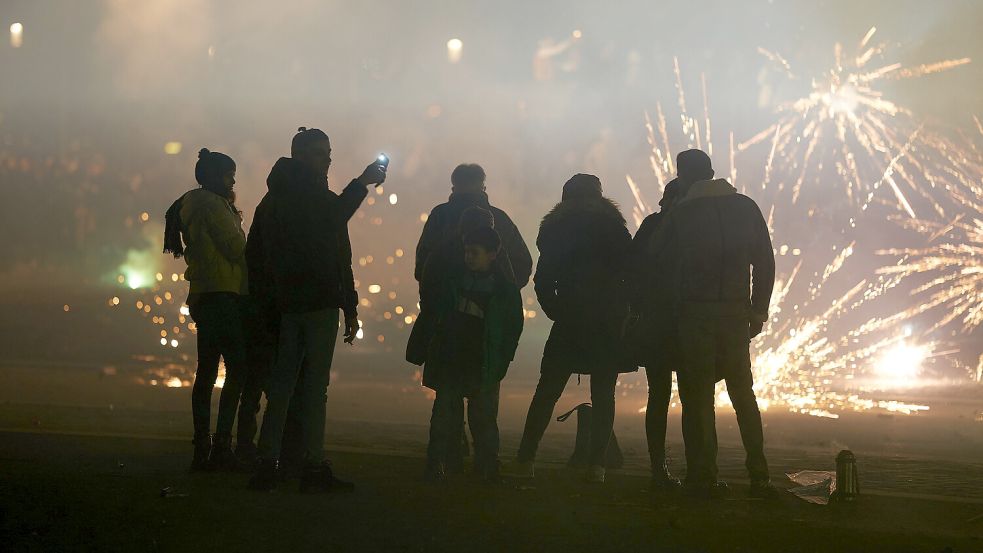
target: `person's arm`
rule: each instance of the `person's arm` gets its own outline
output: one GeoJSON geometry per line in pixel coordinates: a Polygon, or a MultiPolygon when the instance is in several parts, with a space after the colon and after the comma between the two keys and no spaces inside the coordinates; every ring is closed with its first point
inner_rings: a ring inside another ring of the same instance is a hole
{"type": "Polygon", "coordinates": [[[528,284],[533,268],[533,263],[531,255],[527,246],[519,230],[512,220],[506,214],[505,228],[502,234],[505,247],[512,269],[515,279],[516,286],[520,289],[524,287],[528,284]]]}
{"type": "Polygon", "coordinates": [[[775,262],[774,253],[767,224],[758,207],[754,205],[753,214],[754,220],[754,236],[751,253],[752,278],[751,291],[752,322],[762,324],[768,320],[770,302],[774,286],[775,276],[775,262]]]}
{"type": "Polygon", "coordinates": [[[436,248],[441,238],[439,234],[440,220],[436,207],[429,215],[425,224],[416,248],[414,275],[416,280],[422,284],[427,261],[436,248]]]}
{"type": "Polygon", "coordinates": [[[223,199],[217,198],[208,205],[206,217],[207,232],[221,255],[231,262],[239,260],[245,254],[246,238],[241,227],[241,223],[233,207],[223,199]]]}
{"type": "Polygon", "coordinates": [[[506,343],[508,347],[506,358],[511,362],[514,358],[523,328],[524,321],[522,300],[519,288],[510,286],[509,288],[507,320],[507,328],[506,343]]]}
{"type": "Polygon", "coordinates": [[[339,224],[346,224],[356,212],[367,195],[369,185],[379,185],[386,181],[386,169],[377,163],[371,163],[360,176],[354,179],[347,185],[339,196],[337,211],[339,224]]]}
{"type": "Polygon", "coordinates": [[[540,254],[534,278],[534,289],[539,303],[547,317],[556,322],[559,315],[559,304],[557,296],[557,290],[560,256],[555,254],[550,247],[543,248],[542,232],[538,241],[540,254]]]}

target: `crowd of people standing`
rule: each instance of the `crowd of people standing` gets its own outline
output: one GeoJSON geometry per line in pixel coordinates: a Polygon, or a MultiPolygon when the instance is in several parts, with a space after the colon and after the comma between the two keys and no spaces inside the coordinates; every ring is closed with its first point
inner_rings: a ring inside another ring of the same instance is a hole
{"type": "MultiPolygon", "coordinates": [[[[774,278],[774,257],[767,225],[756,204],[714,173],[709,156],[700,150],[686,150],[677,157],[677,178],[666,185],[660,211],[645,219],[633,239],[617,204],[605,196],[597,176],[577,173],[563,185],[559,203],[542,218],[536,243],[540,255],[536,268],[520,231],[506,213],[490,203],[481,166],[463,163],[452,172],[450,199],[432,210],[417,246],[415,276],[419,283],[421,309],[408,341],[406,361],[423,366],[423,385],[435,390],[424,480],[442,484],[450,473],[464,472],[465,412],[474,446],[473,475],[486,483],[501,483],[504,477],[535,478],[535,454],[570,375],[589,375],[592,410],[586,481],[605,482],[605,460],[615,417],[615,391],[619,374],[645,368],[649,386],[646,428],[652,471],[652,490],[715,498],[728,490],[717,478],[714,386],[723,379],[737,414],[754,497],[772,498],[778,493],[769,480],[760,414],[753,391],[749,343],[766,322],[774,278]],[[553,323],[543,354],[540,377],[530,405],[515,460],[499,463],[498,394],[520,340],[524,318],[520,291],[531,279],[543,312],[553,323]],[[665,441],[673,371],[678,381],[687,469],[683,484],[671,475],[666,462],[665,441]]],[[[223,154],[202,149],[194,172],[200,187],[184,194],[166,211],[165,252],[187,260],[188,304],[198,332],[198,364],[192,396],[194,428],[192,470],[254,470],[249,488],[269,491],[290,476],[299,476],[301,491],[351,491],[354,485],[337,477],[324,455],[325,408],[332,360],[340,327],[351,344],[359,328],[348,223],[367,195],[367,187],[385,182],[388,160],[381,157],[337,194],[327,186],[332,144],[323,131],[301,127],[292,142],[291,157],[278,159],[267,180],[269,190],[258,206],[247,236],[235,198],[235,162],[223,154]],[[221,394],[215,433],[211,433],[211,396],[221,357],[228,373],[221,394]],[[268,398],[256,441],[262,394],[268,398]],[[231,434],[238,414],[236,441],[231,434]]]]}

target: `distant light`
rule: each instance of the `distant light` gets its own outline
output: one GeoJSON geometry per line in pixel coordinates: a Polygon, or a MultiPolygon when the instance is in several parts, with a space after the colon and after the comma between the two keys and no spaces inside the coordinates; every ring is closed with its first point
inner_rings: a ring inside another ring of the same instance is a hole
{"type": "Polygon", "coordinates": [[[130,272],[126,277],[126,281],[128,286],[132,289],[138,289],[146,286],[147,280],[142,274],[135,272],[130,272]]]}
{"type": "Polygon", "coordinates": [[[19,22],[14,22],[10,27],[10,42],[12,47],[17,48],[21,47],[23,43],[23,25],[19,22]]]}
{"type": "Polygon", "coordinates": [[[214,58],[216,50],[214,46],[209,46],[207,52],[209,58],[212,59],[214,58]]]}
{"type": "Polygon", "coordinates": [[[385,340],[385,336],[380,334],[380,335],[377,336],[377,340],[379,343],[383,343],[385,340]]]}
{"type": "Polygon", "coordinates": [[[115,296],[114,296],[111,301],[112,301],[112,305],[117,306],[120,304],[120,298],[115,296]]]}
{"type": "Polygon", "coordinates": [[[179,279],[180,278],[178,274],[174,273],[172,273],[171,278],[172,282],[177,282],[179,279]]]}
{"type": "Polygon", "coordinates": [[[140,216],[141,221],[146,222],[150,219],[148,218],[150,217],[148,212],[142,212],[140,216]]]}
{"type": "Polygon", "coordinates": [[[463,41],[457,38],[453,38],[447,41],[447,50],[448,60],[452,63],[456,63],[461,60],[463,52],[463,41]]]}
{"type": "Polygon", "coordinates": [[[377,284],[370,284],[368,288],[369,293],[374,294],[381,292],[381,286],[377,284]]]}
{"type": "Polygon", "coordinates": [[[178,346],[179,344],[178,340],[174,339],[173,338],[170,343],[173,348],[179,347],[178,346]]]}
{"type": "Polygon", "coordinates": [[[397,194],[394,193],[389,195],[389,203],[392,205],[396,205],[398,200],[397,194]]]}
{"type": "Polygon", "coordinates": [[[422,222],[426,222],[428,219],[428,214],[426,213],[421,213],[420,217],[420,221],[422,222]]]}
{"type": "Polygon", "coordinates": [[[172,388],[178,388],[182,387],[182,382],[179,377],[173,376],[166,381],[166,386],[172,388]]]}
{"type": "Polygon", "coordinates": [[[356,338],[360,340],[363,339],[364,335],[363,329],[359,328],[356,333],[356,338]]]}
{"type": "Polygon", "coordinates": [[[398,314],[402,314],[404,310],[405,309],[401,306],[396,306],[395,311],[398,314]]]}
{"type": "Polygon", "coordinates": [[[64,312],[69,312],[71,308],[70,307],[68,304],[65,304],[63,307],[64,312]]]}
{"type": "Polygon", "coordinates": [[[167,339],[162,337],[160,340],[160,342],[162,346],[166,346],[167,344],[167,339]]]}
{"type": "Polygon", "coordinates": [[[408,315],[404,317],[404,322],[407,324],[412,324],[413,320],[413,317],[409,315],[408,315]]]}
{"type": "Polygon", "coordinates": [[[573,31],[572,35],[574,39],[579,39],[583,37],[581,29],[577,29],[573,31]]]}
{"type": "Polygon", "coordinates": [[[165,154],[172,155],[176,155],[181,153],[183,146],[181,142],[173,141],[169,141],[164,146],[164,150],[165,154]]]}
{"type": "Polygon", "coordinates": [[[190,311],[188,306],[184,305],[182,305],[179,310],[180,314],[186,316],[190,315],[190,311]]]}
{"type": "Polygon", "coordinates": [[[395,252],[396,257],[401,257],[404,255],[404,251],[401,249],[397,249],[395,252]]]}

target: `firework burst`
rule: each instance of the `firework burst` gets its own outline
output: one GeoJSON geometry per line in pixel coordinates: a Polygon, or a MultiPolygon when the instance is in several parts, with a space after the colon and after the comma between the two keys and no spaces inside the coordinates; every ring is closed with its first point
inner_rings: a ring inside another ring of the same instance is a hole
{"type": "MultiPolygon", "coordinates": [[[[888,99],[878,86],[886,81],[915,78],[945,71],[970,63],[970,58],[952,59],[910,67],[897,63],[878,65],[874,62],[883,58],[887,49],[885,45],[872,43],[877,28],[871,28],[860,42],[854,54],[848,56],[840,44],[835,45],[833,66],[810,81],[811,86],[804,96],[777,106],[778,121],[736,147],[740,153],[760,143],[768,146],[768,154],[762,190],[773,189],[779,193],[789,189],[793,205],[808,194],[807,187],[818,187],[815,197],[822,198],[826,192],[822,187],[831,181],[839,183],[851,203],[865,210],[873,203],[886,203],[916,219],[917,197],[940,216],[945,216],[945,207],[933,199],[934,188],[950,188],[965,183],[960,174],[961,158],[944,138],[930,132],[905,108],[888,99]],[[955,172],[936,172],[941,157],[955,172]],[[886,198],[878,194],[883,187],[892,193],[886,198]]],[[[760,52],[791,80],[799,80],[790,63],[780,55],[761,48],[760,52]]]]}

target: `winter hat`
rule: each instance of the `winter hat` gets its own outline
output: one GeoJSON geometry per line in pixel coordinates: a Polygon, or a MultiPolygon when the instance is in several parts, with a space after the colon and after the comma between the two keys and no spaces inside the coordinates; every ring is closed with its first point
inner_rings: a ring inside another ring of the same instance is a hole
{"type": "Polygon", "coordinates": [[[236,165],[233,159],[227,155],[222,153],[209,151],[207,148],[202,148],[199,152],[198,161],[195,167],[195,177],[197,181],[202,187],[217,192],[225,189],[223,182],[224,175],[231,171],[236,171],[236,165]]]}
{"type": "Polygon", "coordinates": [[[329,140],[329,137],[322,130],[314,128],[299,127],[297,134],[293,137],[291,147],[291,156],[295,157],[301,152],[305,150],[310,146],[315,143],[329,140]]]}
{"type": "Polygon", "coordinates": [[[697,149],[691,149],[679,153],[677,156],[677,175],[690,183],[698,181],[711,179],[714,174],[710,157],[704,151],[697,149]]]}
{"type": "Polygon", "coordinates": [[[576,174],[567,181],[563,187],[561,199],[563,201],[579,199],[593,199],[602,197],[602,188],[601,183],[598,177],[590,174],[576,174]]]}
{"type": "Polygon", "coordinates": [[[490,211],[479,206],[472,206],[463,211],[459,220],[458,229],[462,236],[477,228],[484,227],[494,228],[494,216],[490,211]]]}
{"type": "Polygon", "coordinates": [[[501,247],[501,239],[497,232],[491,227],[483,226],[485,227],[479,227],[466,234],[463,238],[464,245],[477,245],[482,247],[489,252],[498,252],[501,247]]]}

